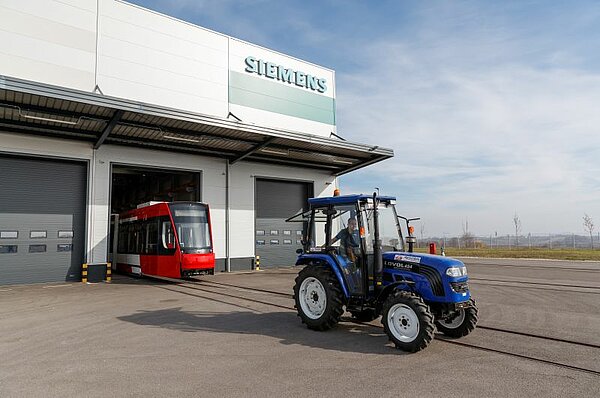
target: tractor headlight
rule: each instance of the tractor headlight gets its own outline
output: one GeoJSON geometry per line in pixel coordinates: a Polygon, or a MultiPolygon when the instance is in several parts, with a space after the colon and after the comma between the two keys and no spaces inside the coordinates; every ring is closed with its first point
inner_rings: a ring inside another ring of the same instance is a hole
{"type": "Polygon", "coordinates": [[[467,270],[466,266],[461,266],[463,267],[451,267],[446,270],[446,274],[451,277],[457,277],[466,276],[467,274],[467,270]]]}

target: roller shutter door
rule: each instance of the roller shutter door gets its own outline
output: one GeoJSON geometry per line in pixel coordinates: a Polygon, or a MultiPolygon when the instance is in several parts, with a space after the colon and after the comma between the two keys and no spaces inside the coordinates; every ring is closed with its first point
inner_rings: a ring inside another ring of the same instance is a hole
{"type": "Polygon", "coordinates": [[[301,248],[300,241],[302,237],[303,224],[285,222],[286,219],[306,208],[308,197],[312,195],[312,184],[305,183],[274,180],[257,179],[256,186],[256,227],[255,234],[256,254],[260,256],[260,267],[286,266],[294,264],[297,256],[296,249],[301,248]]]}
{"type": "Polygon", "coordinates": [[[81,278],[81,266],[84,257],[87,173],[87,164],[83,162],[60,161],[37,158],[29,158],[0,155],[0,284],[16,284],[46,282],[75,281],[81,278]]]}

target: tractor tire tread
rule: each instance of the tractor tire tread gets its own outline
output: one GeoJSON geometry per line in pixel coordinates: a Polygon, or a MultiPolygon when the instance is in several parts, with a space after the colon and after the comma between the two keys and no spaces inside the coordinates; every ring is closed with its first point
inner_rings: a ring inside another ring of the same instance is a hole
{"type": "Polygon", "coordinates": [[[407,291],[397,290],[388,296],[383,305],[382,318],[382,322],[384,326],[384,330],[397,349],[413,353],[421,350],[425,348],[430,344],[434,337],[434,317],[429,307],[420,296],[412,292],[407,291]],[[411,302],[414,306],[413,310],[421,317],[419,337],[410,343],[405,343],[395,340],[389,328],[387,317],[388,312],[391,306],[395,304],[398,299],[400,299],[411,302]]]}
{"type": "Polygon", "coordinates": [[[456,328],[452,329],[445,327],[441,321],[436,321],[435,323],[438,330],[445,335],[449,337],[458,338],[466,336],[472,332],[476,327],[478,320],[478,309],[475,300],[470,299],[471,306],[465,309],[465,320],[462,325],[456,328]]]}
{"type": "Polygon", "coordinates": [[[344,312],[344,303],[342,290],[336,277],[328,266],[319,264],[320,265],[309,265],[302,269],[295,279],[294,294],[294,306],[297,310],[297,314],[308,328],[313,330],[322,331],[331,329],[338,324],[344,312]],[[309,276],[317,278],[323,285],[327,293],[327,304],[326,309],[322,317],[316,320],[303,316],[298,300],[300,286],[303,280],[309,276]]]}

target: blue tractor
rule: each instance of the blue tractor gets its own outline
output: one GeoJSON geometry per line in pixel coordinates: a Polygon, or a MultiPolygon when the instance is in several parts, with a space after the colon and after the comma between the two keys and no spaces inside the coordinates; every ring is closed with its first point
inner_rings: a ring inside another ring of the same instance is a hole
{"type": "Polygon", "coordinates": [[[372,321],[381,315],[385,332],[398,349],[413,352],[423,349],[432,341],[435,329],[448,336],[462,337],[474,330],[477,322],[477,306],[469,294],[467,268],[461,261],[446,257],[412,252],[415,241],[409,222],[415,219],[406,219],[396,213],[394,197],[373,195],[351,195],[315,198],[309,199],[310,209],[301,215],[292,217],[289,221],[297,220],[301,216],[306,225],[306,234],[296,264],[303,267],[295,280],[294,292],[295,306],[302,321],[308,328],[321,331],[330,329],[338,323],[345,309],[360,321],[372,321]],[[402,229],[404,222],[408,233],[405,240],[402,229]]]}

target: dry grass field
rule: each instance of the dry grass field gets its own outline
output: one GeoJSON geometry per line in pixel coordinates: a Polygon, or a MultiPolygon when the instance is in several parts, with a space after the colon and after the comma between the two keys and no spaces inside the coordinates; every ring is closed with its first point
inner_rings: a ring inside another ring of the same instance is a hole
{"type": "MultiPolygon", "coordinates": [[[[537,248],[460,248],[446,248],[445,252],[446,256],[457,257],[473,257],[496,258],[528,258],[545,259],[568,260],[583,260],[600,261],[600,250],[580,249],[559,249],[537,248]]],[[[428,253],[428,248],[419,248],[414,251],[428,253]]],[[[441,248],[437,247],[438,254],[441,254],[441,248]]]]}

